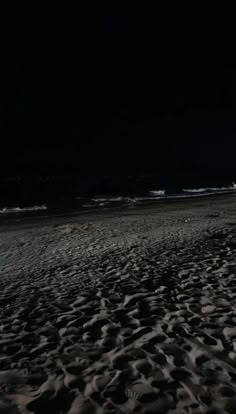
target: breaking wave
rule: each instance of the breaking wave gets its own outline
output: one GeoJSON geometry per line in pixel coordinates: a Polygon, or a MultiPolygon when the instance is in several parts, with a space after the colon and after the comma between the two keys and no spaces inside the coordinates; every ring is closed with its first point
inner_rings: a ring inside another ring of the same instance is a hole
{"type": "Polygon", "coordinates": [[[213,187],[195,188],[183,189],[175,193],[172,193],[165,190],[149,190],[145,195],[141,196],[119,196],[106,196],[102,195],[91,198],[86,203],[82,204],[82,207],[91,208],[95,208],[102,207],[106,208],[119,207],[125,206],[134,207],[141,204],[146,204],[149,202],[161,201],[165,198],[168,199],[172,199],[193,198],[206,196],[214,194],[229,193],[236,190],[236,187],[232,185],[227,187],[213,187]]]}
{"type": "Polygon", "coordinates": [[[215,188],[209,187],[205,188],[201,188],[189,189],[183,189],[182,191],[185,193],[199,193],[216,192],[227,191],[233,189],[230,187],[217,187],[215,188]]]}
{"type": "Polygon", "coordinates": [[[97,202],[116,202],[125,201],[129,199],[129,197],[125,197],[119,196],[118,197],[114,197],[100,198],[92,198],[92,201],[97,202]]]}
{"type": "Polygon", "coordinates": [[[24,208],[18,207],[5,207],[1,209],[0,210],[0,214],[9,214],[29,212],[44,210],[46,210],[48,209],[46,205],[39,205],[41,206],[37,206],[23,207],[24,208]]]}

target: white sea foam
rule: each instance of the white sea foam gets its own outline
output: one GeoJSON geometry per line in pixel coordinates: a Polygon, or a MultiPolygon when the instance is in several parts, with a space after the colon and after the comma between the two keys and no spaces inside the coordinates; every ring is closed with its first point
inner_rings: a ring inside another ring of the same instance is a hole
{"type": "Polygon", "coordinates": [[[184,189],[181,191],[188,193],[201,193],[212,192],[216,192],[227,191],[233,189],[230,187],[205,187],[207,188],[184,189]]]}
{"type": "Polygon", "coordinates": [[[39,205],[41,206],[37,206],[23,207],[24,208],[18,207],[5,207],[1,209],[0,210],[0,214],[8,214],[21,213],[35,211],[46,210],[48,209],[46,205],[39,205]]]}
{"type": "Polygon", "coordinates": [[[184,192],[191,193],[199,193],[206,192],[207,190],[207,188],[199,188],[197,189],[185,189],[181,190],[184,192]]]}
{"type": "Polygon", "coordinates": [[[97,202],[116,202],[129,200],[129,198],[128,197],[118,196],[119,197],[114,197],[98,198],[92,198],[92,201],[97,202]]]}
{"type": "Polygon", "coordinates": [[[100,198],[95,198],[91,199],[92,203],[89,203],[83,204],[83,207],[95,208],[98,207],[106,206],[113,203],[114,202],[121,202],[125,203],[122,205],[134,205],[137,203],[141,203],[145,201],[157,201],[163,199],[163,196],[158,195],[160,196],[153,196],[133,197],[120,197],[100,198]]]}
{"type": "Polygon", "coordinates": [[[82,205],[82,207],[90,208],[94,208],[106,206],[108,203],[106,202],[100,202],[95,204],[93,203],[87,203],[82,205]]]}
{"type": "Polygon", "coordinates": [[[151,193],[149,194],[160,196],[164,196],[166,192],[166,190],[153,190],[148,192],[151,193]]]}
{"type": "Polygon", "coordinates": [[[119,201],[125,201],[130,199],[128,197],[124,197],[120,196],[118,197],[114,197],[108,198],[109,203],[110,201],[112,202],[116,201],[114,202],[119,201]]]}
{"type": "Polygon", "coordinates": [[[148,196],[150,197],[136,197],[133,199],[131,200],[135,202],[140,201],[144,201],[159,200],[163,198],[160,196],[152,197],[148,196]]]}

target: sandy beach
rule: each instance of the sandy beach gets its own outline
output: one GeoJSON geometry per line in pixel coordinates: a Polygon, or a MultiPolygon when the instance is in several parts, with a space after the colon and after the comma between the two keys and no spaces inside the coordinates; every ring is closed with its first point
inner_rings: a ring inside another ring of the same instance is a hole
{"type": "Polygon", "coordinates": [[[0,413],[101,414],[105,413],[232,414],[236,412],[236,258],[236,195],[223,196],[169,203],[137,209],[101,212],[68,217],[26,221],[0,226],[0,413]]]}

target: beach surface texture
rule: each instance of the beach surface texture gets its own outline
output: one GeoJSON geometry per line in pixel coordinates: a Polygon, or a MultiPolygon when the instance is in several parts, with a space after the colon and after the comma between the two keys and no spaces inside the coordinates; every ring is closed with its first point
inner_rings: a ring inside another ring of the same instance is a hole
{"type": "Polygon", "coordinates": [[[0,414],[34,413],[39,414],[167,413],[172,414],[236,414],[236,197],[231,195],[206,199],[164,203],[139,209],[109,211],[62,218],[47,218],[0,226],[0,414]]]}

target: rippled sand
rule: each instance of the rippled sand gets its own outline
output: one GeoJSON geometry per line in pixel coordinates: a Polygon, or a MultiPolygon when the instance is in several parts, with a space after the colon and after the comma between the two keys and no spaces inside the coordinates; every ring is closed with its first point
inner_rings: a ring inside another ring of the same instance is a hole
{"type": "Polygon", "coordinates": [[[173,414],[236,413],[236,259],[236,197],[223,198],[215,198],[211,204],[206,200],[164,205],[144,209],[64,219],[60,219],[29,225],[21,224],[0,229],[0,304],[0,413],[74,414],[81,413],[165,413],[173,414]]]}

